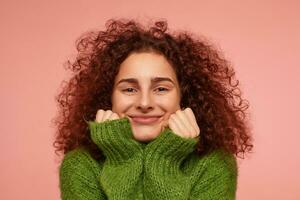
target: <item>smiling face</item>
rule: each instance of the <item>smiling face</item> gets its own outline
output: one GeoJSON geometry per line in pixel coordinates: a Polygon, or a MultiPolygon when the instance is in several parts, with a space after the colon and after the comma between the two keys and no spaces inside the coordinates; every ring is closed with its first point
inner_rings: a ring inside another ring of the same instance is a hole
{"type": "Polygon", "coordinates": [[[112,111],[116,113],[121,117],[128,116],[132,127],[132,129],[134,138],[139,141],[150,141],[156,138],[163,129],[168,120],[169,116],[180,109],[180,91],[178,81],[174,70],[164,56],[154,53],[146,52],[144,53],[134,53],[129,55],[120,66],[119,71],[115,79],[113,92],[112,95],[112,111]]]}

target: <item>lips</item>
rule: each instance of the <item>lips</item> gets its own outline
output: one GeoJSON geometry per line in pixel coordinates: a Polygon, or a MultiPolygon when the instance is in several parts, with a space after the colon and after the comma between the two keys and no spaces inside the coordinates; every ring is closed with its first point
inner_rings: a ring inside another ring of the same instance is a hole
{"type": "Polygon", "coordinates": [[[140,124],[152,124],[158,121],[161,117],[162,116],[129,116],[132,120],[134,122],[140,124]]]}

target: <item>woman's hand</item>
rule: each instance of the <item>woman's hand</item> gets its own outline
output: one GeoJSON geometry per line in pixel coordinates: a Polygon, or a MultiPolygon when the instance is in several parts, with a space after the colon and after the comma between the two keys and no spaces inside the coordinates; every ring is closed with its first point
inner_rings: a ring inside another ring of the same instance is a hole
{"type": "Polygon", "coordinates": [[[165,121],[170,129],[163,134],[159,135],[156,139],[147,145],[144,150],[144,196],[147,199],[159,200],[164,199],[188,199],[193,188],[193,179],[192,181],[193,174],[188,174],[181,167],[184,160],[186,158],[194,151],[195,151],[198,140],[197,136],[200,134],[200,130],[193,112],[190,108],[185,108],[187,109],[177,111],[169,116],[169,119],[165,121]]]}
{"type": "Polygon", "coordinates": [[[121,118],[117,115],[119,114],[114,113],[110,110],[105,111],[101,109],[97,111],[96,118],[96,122],[100,123],[105,121],[108,120],[115,120],[121,118]]]}
{"type": "Polygon", "coordinates": [[[168,122],[168,125],[173,132],[178,135],[185,138],[194,138],[200,135],[200,129],[198,125],[194,114],[191,108],[187,108],[184,110],[177,110],[175,114],[170,115],[168,122]]]}

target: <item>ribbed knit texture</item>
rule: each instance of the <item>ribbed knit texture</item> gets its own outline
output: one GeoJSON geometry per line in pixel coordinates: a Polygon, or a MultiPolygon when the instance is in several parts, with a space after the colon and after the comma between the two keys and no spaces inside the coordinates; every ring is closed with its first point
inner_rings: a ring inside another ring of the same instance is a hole
{"type": "Polygon", "coordinates": [[[195,151],[197,140],[183,138],[173,133],[171,129],[167,128],[154,140],[147,144],[140,143],[134,140],[129,119],[123,118],[117,120],[107,121],[100,123],[90,121],[88,123],[92,140],[98,146],[105,156],[104,160],[98,161],[94,160],[89,153],[85,149],[81,148],[76,149],[66,154],[60,167],[60,180],[61,198],[64,200],[100,200],[104,199],[115,200],[136,200],[140,199],[155,200],[229,200],[235,199],[237,183],[237,164],[234,156],[219,150],[213,152],[200,157],[195,151]]]}

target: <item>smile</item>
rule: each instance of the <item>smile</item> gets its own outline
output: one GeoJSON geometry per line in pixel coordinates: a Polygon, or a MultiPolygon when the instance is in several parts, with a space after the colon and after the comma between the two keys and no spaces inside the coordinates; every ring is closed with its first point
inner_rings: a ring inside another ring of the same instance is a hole
{"type": "Polygon", "coordinates": [[[138,116],[134,117],[130,117],[134,123],[143,124],[147,124],[145,125],[149,124],[152,124],[156,122],[161,118],[159,117],[141,117],[138,116]]]}

